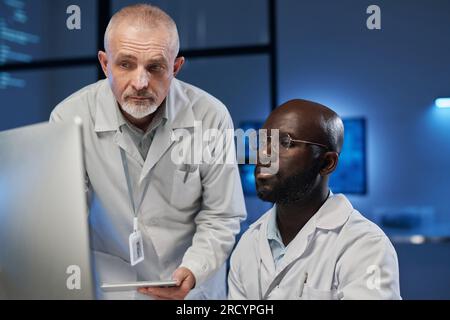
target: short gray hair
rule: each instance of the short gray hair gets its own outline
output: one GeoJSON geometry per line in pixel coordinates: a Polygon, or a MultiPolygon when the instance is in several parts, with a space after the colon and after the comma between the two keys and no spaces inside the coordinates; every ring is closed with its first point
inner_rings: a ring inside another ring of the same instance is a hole
{"type": "Polygon", "coordinates": [[[164,27],[171,35],[171,43],[175,56],[178,55],[180,45],[178,32],[176,24],[170,16],[158,7],[148,4],[137,4],[125,7],[113,15],[106,29],[104,37],[104,46],[106,51],[107,49],[108,43],[111,30],[121,22],[127,20],[131,21],[133,25],[138,25],[150,28],[155,28],[164,27]]]}

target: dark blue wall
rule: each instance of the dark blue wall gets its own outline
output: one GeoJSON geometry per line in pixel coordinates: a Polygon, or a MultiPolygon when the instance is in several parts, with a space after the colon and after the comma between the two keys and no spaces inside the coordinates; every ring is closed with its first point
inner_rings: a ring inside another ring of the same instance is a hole
{"type": "MultiPolygon", "coordinates": [[[[407,212],[424,218],[424,227],[413,232],[450,236],[450,168],[450,109],[437,109],[432,103],[437,97],[450,95],[450,0],[379,0],[375,2],[362,0],[277,0],[279,104],[294,97],[315,100],[333,108],[344,117],[364,117],[367,121],[367,195],[349,195],[354,206],[371,219],[381,222],[380,214],[394,215],[407,212]],[[382,30],[369,31],[366,27],[366,8],[372,4],[380,5],[382,30]]],[[[265,0],[237,1],[189,0],[159,0],[155,2],[172,14],[179,25],[183,49],[265,43],[268,39],[267,5],[265,0]]],[[[189,59],[179,78],[193,83],[214,94],[228,106],[237,127],[243,121],[263,121],[270,112],[269,59],[267,55],[238,57],[189,59]]],[[[93,1],[41,1],[27,1],[31,16],[25,31],[40,33],[42,44],[25,48],[38,59],[96,55],[96,8],[93,1]],[[65,8],[70,4],[79,4],[82,10],[82,31],[68,31],[65,27],[65,8]]],[[[25,79],[28,85],[24,88],[0,90],[0,130],[7,129],[46,120],[54,105],[77,89],[96,80],[96,65],[82,67],[32,71],[10,72],[13,76],[25,79]]],[[[450,298],[450,251],[447,245],[416,245],[396,244],[400,260],[402,293],[405,298],[450,298]]],[[[249,195],[246,200],[250,221],[258,217],[270,206],[249,195]]],[[[112,7],[114,11],[134,1],[115,0],[112,7]]],[[[389,229],[389,235],[400,233],[408,236],[412,231],[389,229]]]]}
{"type": "Polygon", "coordinates": [[[389,208],[393,211],[397,208],[411,206],[431,209],[439,221],[450,221],[450,172],[448,165],[450,158],[450,110],[437,110],[433,105],[434,99],[440,96],[450,96],[450,2],[445,0],[428,1],[416,0],[376,1],[381,9],[382,30],[369,31],[366,27],[366,8],[374,1],[328,1],[322,0],[311,1],[279,0],[279,30],[280,102],[297,97],[319,101],[333,108],[344,117],[366,117],[368,126],[368,195],[350,197],[354,204],[366,215],[372,216],[380,209],[389,208]]]}

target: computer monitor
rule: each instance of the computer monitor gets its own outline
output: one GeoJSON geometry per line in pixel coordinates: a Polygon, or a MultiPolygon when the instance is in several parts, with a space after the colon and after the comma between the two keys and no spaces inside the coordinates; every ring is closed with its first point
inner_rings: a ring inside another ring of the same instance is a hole
{"type": "Polygon", "coordinates": [[[0,133],[0,299],[95,299],[93,276],[89,246],[88,211],[84,189],[84,176],[81,134],[81,126],[74,123],[62,124],[51,124],[45,123],[7,131],[0,133]]]}
{"type": "Polygon", "coordinates": [[[338,165],[335,172],[334,171],[330,178],[330,188],[334,193],[355,194],[359,194],[363,195],[367,193],[366,150],[366,120],[363,118],[348,118],[343,120],[344,124],[344,144],[339,159],[338,165]]]}

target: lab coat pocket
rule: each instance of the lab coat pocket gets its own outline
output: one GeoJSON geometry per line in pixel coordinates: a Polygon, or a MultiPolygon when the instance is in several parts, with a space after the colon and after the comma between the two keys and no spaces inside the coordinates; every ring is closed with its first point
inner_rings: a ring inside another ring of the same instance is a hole
{"type": "Polygon", "coordinates": [[[188,210],[196,207],[201,196],[202,190],[201,180],[198,166],[188,165],[184,165],[179,169],[175,170],[173,180],[171,195],[171,204],[176,208],[180,210],[188,210]]]}
{"type": "Polygon", "coordinates": [[[300,295],[300,299],[305,300],[338,300],[338,295],[337,290],[319,290],[311,287],[307,285],[305,285],[301,294],[298,295],[300,295]]]}

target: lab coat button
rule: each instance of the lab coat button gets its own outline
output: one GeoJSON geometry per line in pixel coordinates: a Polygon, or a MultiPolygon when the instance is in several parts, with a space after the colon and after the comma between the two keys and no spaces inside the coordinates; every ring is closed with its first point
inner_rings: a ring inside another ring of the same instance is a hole
{"type": "Polygon", "coordinates": [[[153,218],[149,219],[149,224],[153,226],[154,226],[158,225],[159,219],[157,218],[153,218]]]}

